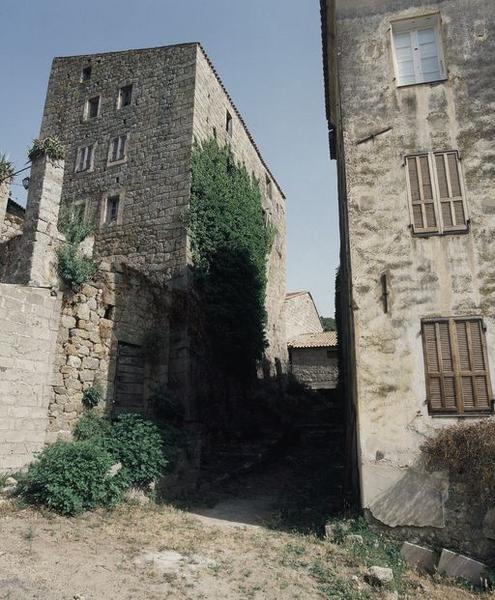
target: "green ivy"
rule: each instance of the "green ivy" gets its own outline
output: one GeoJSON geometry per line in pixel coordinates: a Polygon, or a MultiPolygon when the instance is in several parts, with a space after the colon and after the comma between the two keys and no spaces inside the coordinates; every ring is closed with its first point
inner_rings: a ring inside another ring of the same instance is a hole
{"type": "Polygon", "coordinates": [[[244,378],[254,374],[256,361],[260,359],[266,346],[265,330],[266,320],[265,301],[267,256],[274,236],[274,229],[265,223],[262,206],[261,191],[257,180],[251,177],[244,166],[236,163],[229,148],[220,146],[214,138],[201,144],[196,143],[193,150],[191,203],[188,215],[188,229],[190,238],[196,284],[204,313],[213,360],[229,374],[244,378]]]}

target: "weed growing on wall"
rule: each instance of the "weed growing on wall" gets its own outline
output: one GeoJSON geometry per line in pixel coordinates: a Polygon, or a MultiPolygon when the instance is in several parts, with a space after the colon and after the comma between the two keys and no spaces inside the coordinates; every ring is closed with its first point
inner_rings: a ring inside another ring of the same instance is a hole
{"type": "Polygon", "coordinates": [[[65,153],[64,147],[58,138],[54,137],[47,137],[42,139],[38,138],[33,140],[32,146],[28,149],[28,158],[32,161],[41,156],[45,155],[54,160],[63,160],[65,153]]]}
{"type": "Polygon", "coordinates": [[[266,320],[265,301],[267,256],[274,236],[274,229],[266,224],[263,215],[261,194],[258,182],[251,177],[244,166],[236,163],[229,148],[220,146],[214,138],[201,144],[197,143],[193,149],[191,206],[188,215],[188,229],[190,238],[196,284],[204,313],[213,362],[224,371],[238,378],[246,378],[254,374],[256,361],[260,359],[266,346],[265,330],[266,320]]]}
{"type": "Polygon", "coordinates": [[[90,223],[86,222],[80,211],[66,208],[62,213],[59,220],[59,228],[64,233],[66,240],[57,250],[57,272],[64,282],[70,287],[75,290],[81,285],[92,278],[95,274],[97,269],[96,264],[93,259],[82,254],[79,247],[80,243],[89,235],[91,234],[93,229],[90,223]]]}
{"type": "Polygon", "coordinates": [[[14,168],[12,163],[9,159],[7,155],[3,153],[0,153],[0,183],[7,180],[11,177],[14,172],[14,168]]]}

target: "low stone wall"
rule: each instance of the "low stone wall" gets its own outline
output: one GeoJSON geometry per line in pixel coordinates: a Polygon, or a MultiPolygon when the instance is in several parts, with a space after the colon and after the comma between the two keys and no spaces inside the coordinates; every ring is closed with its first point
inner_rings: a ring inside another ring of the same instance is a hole
{"type": "Polygon", "coordinates": [[[48,407],[52,393],[55,348],[60,316],[61,297],[51,295],[50,290],[1,283],[0,288],[0,471],[13,471],[23,468],[32,460],[34,453],[42,449],[45,442],[45,435],[48,419],[48,407]]]}

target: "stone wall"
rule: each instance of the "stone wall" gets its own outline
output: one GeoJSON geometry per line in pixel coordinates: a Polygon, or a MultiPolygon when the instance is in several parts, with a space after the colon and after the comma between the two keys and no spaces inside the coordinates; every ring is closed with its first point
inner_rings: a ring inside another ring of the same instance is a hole
{"type": "Polygon", "coordinates": [[[290,348],[291,366],[291,371],[296,378],[313,389],[334,389],[337,387],[339,371],[337,349],[319,348],[290,348]]]}
{"type": "Polygon", "coordinates": [[[146,273],[159,273],[167,279],[183,276],[186,264],[186,238],[182,215],[189,199],[196,44],[186,44],[168,47],[59,58],[53,60],[40,136],[57,135],[66,148],[66,163],[61,204],[82,204],[86,214],[96,225],[95,250],[96,257],[122,261],[146,273]],[[113,136],[128,134],[126,160],[110,164],[108,160],[110,142],[113,136]],[[96,143],[91,167],[87,171],[75,172],[78,147],[96,143]],[[103,224],[106,196],[121,194],[118,220],[110,225],[103,224]],[[97,95],[101,97],[98,117],[84,120],[85,101],[97,95]],[[133,85],[131,105],[117,109],[119,89],[128,83],[133,85]],[[91,66],[91,78],[81,83],[82,68],[91,66]]]}
{"type": "Polygon", "coordinates": [[[273,374],[276,360],[285,371],[287,363],[287,342],[283,310],[286,290],[286,238],[285,215],[285,198],[276,181],[263,160],[241,117],[218,77],[202,48],[198,45],[197,52],[195,97],[194,104],[194,123],[193,132],[196,139],[205,140],[215,135],[220,143],[229,145],[236,160],[244,164],[249,173],[253,174],[260,182],[264,212],[266,217],[275,227],[275,237],[268,263],[266,305],[268,319],[267,324],[267,334],[269,345],[266,354],[273,374]],[[227,110],[231,118],[231,133],[227,132],[226,122],[227,110]]]}
{"type": "Polygon", "coordinates": [[[175,383],[168,378],[169,336],[168,308],[170,301],[165,288],[150,283],[141,273],[115,263],[111,266],[103,264],[95,281],[83,285],[77,293],[67,291],[64,295],[61,320],[57,343],[56,379],[53,398],[49,408],[49,426],[48,441],[53,441],[59,437],[70,437],[73,427],[84,410],[83,395],[88,388],[95,387],[101,391],[103,401],[99,409],[109,413],[130,408],[116,404],[115,381],[119,341],[142,349],[144,358],[143,397],[137,399],[138,406],[132,408],[146,413],[150,412],[149,398],[157,386],[169,386],[173,391],[175,383]],[[147,354],[148,349],[153,355],[147,354]]]}
{"type": "Polygon", "coordinates": [[[331,78],[328,93],[330,123],[338,125],[341,229],[351,268],[352,295],[344,299],[345,306],[352,307],[352,315],[347,324],[353,335],[355,353],[359,448],[362,505],[391,527],[413,523],[418,526],[442,528],[449,525],[436,517],[445,513],[446,496],[440,474],[427,475],[415,467],[421,442],[438,429],[462,420],[453,416],[435,416],[428,413],[420,319],[432,317],[479,316],[484,318],[491,375],[494,381],[495,320],[492,312],[495,304],[495,248],[490,242],[495,232],[494,169],[492,160],[493,132],[493,88],[489,84],[494,78],[495,39],[488,26],[495,18],[495,4],[486,0],[371,0],[327,2],[329,16],[336,5],[336,31],[330,22],[325,35],[331,51],[327,53],[326,73],[331,78]],[[405,154],[452,149],[460,152],[467,193],[469,230],[466,234],[418,237],[411,232],[404,160],[405,154]],[[437,12],[441,13],[441,34],[448,76],[442,83],[397,87],[394,78],[390,36],[390,20],[437,12]],[[385,273],[389,279],[388,311],[384,311],[381,277],[385,273]],[[405,497],[408,503],[406,512],[399,510],[405,497]]]}
{"type": "Polygon", "coordinates": [[[304,333],[316,333],[324,331],[321,323],[319,315],[312,297],[309,292],[301,292],[297,293],[288,293],[285,302],[284,311],[287,335],[287,340],[289,341],[304,333]]]}
{"type": "Polygon", "coordinates": [[[54,368],[55,348],[60,316],[61,296],[53,296],[48,290],[1,283],[0,289],[0,471],[14,471],[23,467],[31,461],[34,453],[41,450],[44,444],[48,417],[48,406],[51,400],[54,368]]]}
{"type": "Polygon", "coordinates": [[[2,228],[0,234],[0,244],[4,243],[15,237],[22,235],[23,227],[24,223],[24,219],[18,216],[6,213],[2,228]]]}

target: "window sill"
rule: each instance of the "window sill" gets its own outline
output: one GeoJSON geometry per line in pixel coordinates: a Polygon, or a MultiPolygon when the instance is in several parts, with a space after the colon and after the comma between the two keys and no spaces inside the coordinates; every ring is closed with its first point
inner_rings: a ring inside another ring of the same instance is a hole
{"type": "Polygon", "coordinates": [[[454,236],[461,235],[466,235],[470,233],[470,228],[466,227],[465,229],[454,230],[450,230],[441,232],[416,232],[411,229],[412,237],[422,238],[437,237],[454,236]]]}
{"type": "Polygon", "coordinates": [[[107,164],[107,168],[121,165],[127,163],[128,159],[126,158],[121,160],[115,161],[108,161],[107,164]]]}
{"type": "Polygon", "coordinates": [[[482,418],[491,417],[495,414],[493,410],[485,412],[480,412],[464,413],[460,414],[456,413],[429,413],[429,416],[436,419],[439,418],[446,418],[453,419],[451,418],[460,419],[467,419],[474,418],[478,419],[482,418]]]}
{"type": "Polygon", "coordinates": [[[420,82],[407,84],[399,84],[395,83],[397,89],[406,89],[419,86],[425,86],[427,85],[432,86],[439,85],[449,80],[447,76],[445,77],[437,80],[424,82],[420,82]]]}

